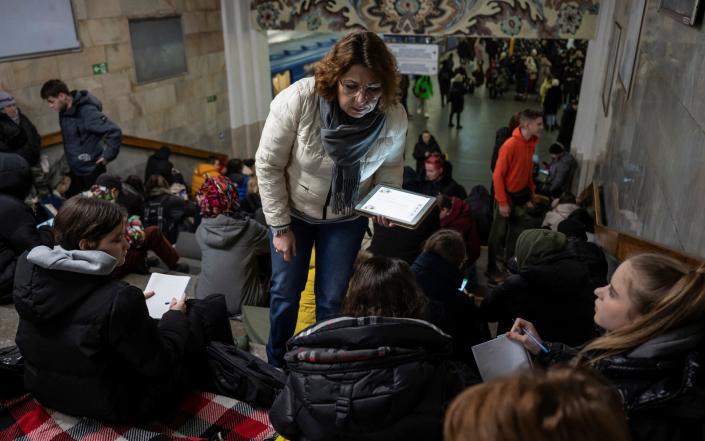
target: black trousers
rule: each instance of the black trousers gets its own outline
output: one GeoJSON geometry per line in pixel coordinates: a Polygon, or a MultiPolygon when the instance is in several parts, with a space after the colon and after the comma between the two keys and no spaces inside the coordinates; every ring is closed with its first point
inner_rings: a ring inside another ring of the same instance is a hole
{"type": "Polygon", "coordinates": [[[85,175],[76,175],[72,170],[69,174],[71,180],[71,184],[66,194],[67,199],[82,192],[90,189],[95,184],[97,177],[105,173],[106,173],[106,165],[98,165],[91,174],[85,175]]]}

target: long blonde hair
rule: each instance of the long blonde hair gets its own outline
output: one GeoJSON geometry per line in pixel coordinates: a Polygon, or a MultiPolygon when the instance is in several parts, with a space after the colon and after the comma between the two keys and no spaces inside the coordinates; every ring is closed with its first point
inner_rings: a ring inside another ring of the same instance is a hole
{"type": "Polygon", "coordinates": [[[609,332],[585,346],[581,351],[578,358],[579,363],[594,364],[606,358],[624,353],[665,332],[701,321],[705,318],[705,264],[694,270],[678,260],[660,254],[641,254],[628,259],[634,274],[633,284],[628,294],[634,305],[638,317],[625,327],[609,332]]]}

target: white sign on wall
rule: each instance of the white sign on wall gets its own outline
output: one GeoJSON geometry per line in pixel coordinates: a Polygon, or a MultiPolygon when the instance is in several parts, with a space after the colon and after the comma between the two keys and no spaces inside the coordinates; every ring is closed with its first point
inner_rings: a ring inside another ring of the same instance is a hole
{"type": "Polygon", "coordinates": [[[438,61],[439,49],[438,45],[432,44],[416,44],[394,43],[387,43],[390,50],[396,57],[400,73],[414,75],[435,75],[438,71],[438,61]]]}

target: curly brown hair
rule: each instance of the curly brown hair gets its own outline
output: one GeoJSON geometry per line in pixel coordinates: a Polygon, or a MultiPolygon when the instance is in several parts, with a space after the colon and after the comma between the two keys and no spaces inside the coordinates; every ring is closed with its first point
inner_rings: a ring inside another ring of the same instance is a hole
{"type": "Polygon", "coordinates": [[[334,47],[318,64],[315,71],[316,92],[327,101],[332,101],[337,98],[338,83],[341,77],[354,65],[361,65],[371,70],[375,76],[382,83],[382,93],[379,104],[380,110],[385,111],[398,102],[399,83],[400,79],[395,58],[391,53],[382,39],[373,32],[365,31],[355,31],[342,38],[334,47]]]}

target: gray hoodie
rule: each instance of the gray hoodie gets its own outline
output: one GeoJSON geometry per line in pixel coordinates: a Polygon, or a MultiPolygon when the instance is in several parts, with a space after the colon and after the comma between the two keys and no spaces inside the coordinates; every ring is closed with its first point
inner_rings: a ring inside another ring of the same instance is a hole
{"type": "Polygon", "coordinates": [[[45,269],[65,271],[84,274],[97,275],[107,275],[111,274],[117,264],[117,260],[112,256],[102,251],[92,250],[66,250],[57,245],[53,249],[46,246],[39,246],[32,249],[27,256],[27,260],[32,263],[45,269]]]}
{"type": "Polygon", "coordinates": [[[220,293],[225,295],[228,311],[232,315],[239,314],[242,304],[258,305],[264,297],[265,293],[256,256],[269,253],[269,242],[266,227],[247,217],[232,217],[221,214],[214,218],[204,218],[196,232],[196,238],[202,253],[202,268],[196,288],[196,298],[204,298],[211,294],[220,293]]]}

